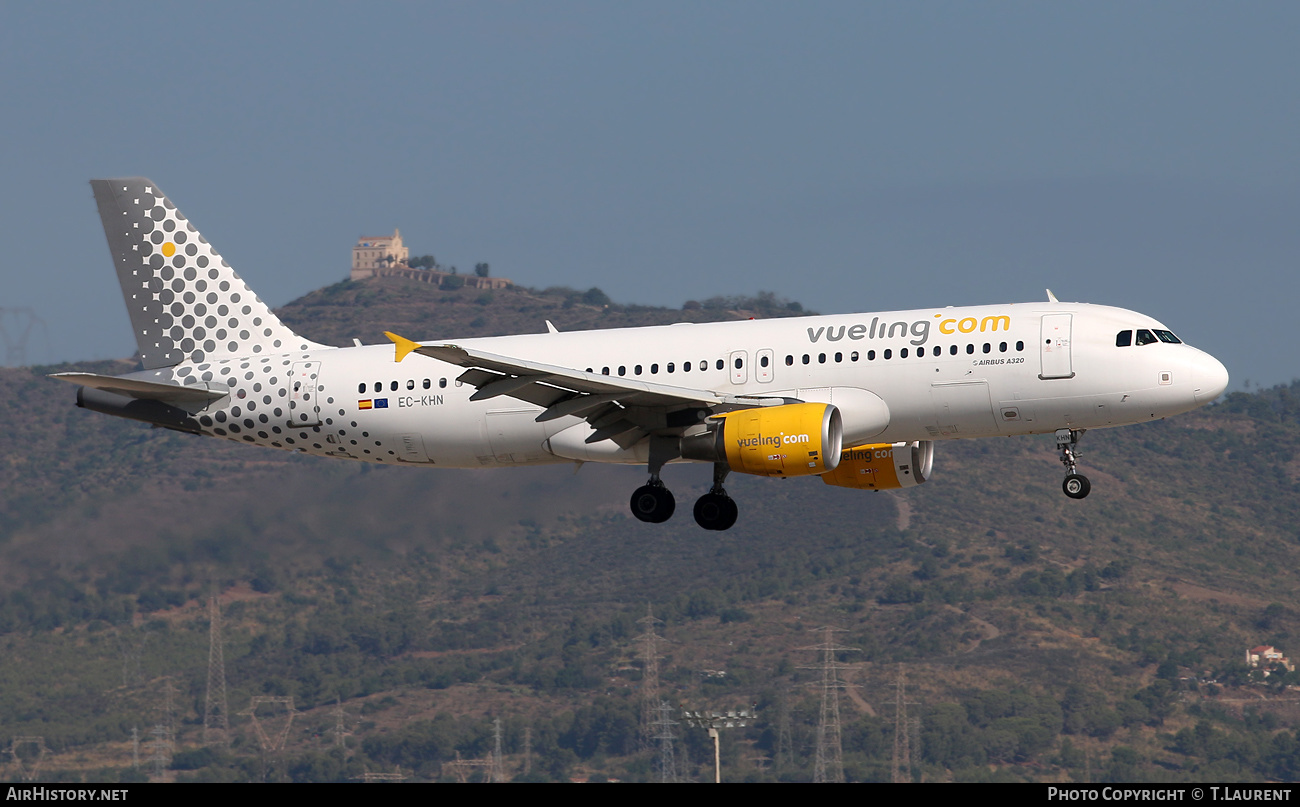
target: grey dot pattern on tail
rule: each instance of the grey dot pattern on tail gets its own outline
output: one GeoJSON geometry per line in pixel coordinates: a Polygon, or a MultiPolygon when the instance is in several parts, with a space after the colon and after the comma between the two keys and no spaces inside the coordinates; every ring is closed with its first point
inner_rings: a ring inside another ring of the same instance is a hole
{"type": "Polygon", "coordinates": [[[198,363],[217,358],[265,355],[320,347],[286,328],[170,200],[146,179],[109,180],[122,219],[117,228],[122,237],[122,279],[133,321],[138,327],[137,339],[146,367],[168,366],[186,362],[198,363]]]}

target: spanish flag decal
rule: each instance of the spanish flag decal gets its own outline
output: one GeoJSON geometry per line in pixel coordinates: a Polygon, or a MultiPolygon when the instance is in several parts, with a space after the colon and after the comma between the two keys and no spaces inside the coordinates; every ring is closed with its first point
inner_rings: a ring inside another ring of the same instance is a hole
{"type": "Polygon", "coordinates": [[[358,400],[358,409],[365,410],[372,409],[373,407],[372,400],[368,399],[358,400]]]}

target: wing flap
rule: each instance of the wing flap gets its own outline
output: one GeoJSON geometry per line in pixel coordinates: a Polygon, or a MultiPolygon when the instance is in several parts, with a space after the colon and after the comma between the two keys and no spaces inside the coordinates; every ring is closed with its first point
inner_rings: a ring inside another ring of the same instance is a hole
{"type": "MultiPolygon", "coordinates": [[[[789,403],[790,398],[736,395],[589,372],[490,353],[452,344],[415,346],[410,351],[464,368],[457,381],[477,388],[470,400],[484,400],[502,395],[544,407],[535,420],[543,422],[567,416],[583,417],[595,430],[586,440],[587,444],[610,440],[626,448],[654,434],[678,434],[702,420],[702,416],[679,417],[684,410],[695,409],[714,414],[728,411],[789,403]]],[[[399,350],[417,344],[391,335],[399,350]]]]}

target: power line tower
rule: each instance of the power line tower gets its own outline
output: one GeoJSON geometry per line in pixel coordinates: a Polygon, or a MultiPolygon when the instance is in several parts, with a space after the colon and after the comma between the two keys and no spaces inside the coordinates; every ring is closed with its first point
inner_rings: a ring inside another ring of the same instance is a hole
{"type": "Polygon", "coordinates": [[[153,738],[148,745],[151,752],[150,759],[155,777],[162,777],[171,761],[173,746],[169,731],[164,725],[158,724],[151,729],[150,733],[153,738]]]}
{"type": "Polygon", "coordinates": [[[128,627],[118,629],[116,637],[122,658],[122,688],[129,688],[141,683],[141,657],[148,638],[148,632],[128,627]]]}
{"type": "Polygon", "coordinates": [[[775,762],[778,768],[791,763],[793,745],[790,724],[789,692],[783,691],[779,695],[778,707],[777,740],[775,762]]]}
{"type": "Polygon", "coordinates": [[[209,601],[210,627],[210,645],[204,723],[204,745],[215,745],[224,749],[229,747],[229,727],[221,618],[218,599],[214,594],[209,601]]]}
{"type": "Polygon", "coordinates": [[[476,759],[466,760],[461,758],[459,751],[456,751],[456,760],[443,762],[443,769],[450,768],[459,783],[468,783],[469,777],[475,769],[491,768],[491,760],[485,759],[476,759]]]}
{"type": "MultiPolygon", "coordinates": [[[[921,716],[918,709],[918,713],[909,716],[910,758],[918,761],[918,765],[923,755],[921,728],[921,716]]],[[[912,705],[919,706],[917,702],[913,701],[912,705]]]]}
{"type": "Polygon", "coordinates": [[[293,696],[255,696],[250,699],[250,706],[242,715],[249,717],[256,733],[263,751],[273,753],[284,749],[296,713],[293,696]],[[258,706],[281,706],[284,710],[282,714],[283,724],[279,730],[268,733],[269,726],[258,717],[258,706]]]}
{"type": "Polygon", "coordinates": [[[845,781],[842,757],[842,738],[839,708],[839,691],[850,686],[840,675],[836,654],[840,652],[853,651],[857,649],[836,645],[832,638],[834,633],[847,631],[829,626],[813,629],[824,634],[821,644],[801,649],[821,652],[822,662],[816,669],[821,671],[820,685],[822,693],[818,727],[814,779],[814,783],[841,783],[845,781]]]}
{"type": "Polygon", "coordinates": [[[659,717],[656,723],[657,735],[660,745],[660,753],[659,766],[661,783],[674,783],[678,781],[674,748],[675,734],[673,727],[677,723],[671,719],[671,707],[667,701],[661,701],[659,708],[659,717]]]}
{"type": "Polygon", "coordinates": [[[489,782],[502,783],[507,781],[504,769],[502,745],[502,725],[499,717],[493,720],[494,749],[491,759],[491,766],[489,770],[489,782]]]}
{"type": "Polygon", "coordinates": [[[367,783],[386,782],[402,782],[410,777],[402,771],[398,765],[395,772],[390,773],[380,772],[365,772],[359,777],[352,777],[353,781],[360,780],[367,783]]]}
{"type": "Polygon", "coordinates": [[[659,695],[658,643],[663,640],[655,632],[655,623],[664,624],[653,616],[651,604],[647,604],[647,615],[636,622],[643,627],[643,633],[635,638],[640,644],[640,655],[642,663],[641,702],[641,740],[643,749],[652,747],[655,736],[655,728],[658,718],[660,700],[659,695]]]}
{"type": "Polygon", "coordinates": [[[45,322],[35,315],[34,310],[29,307],[0,307],[0,338],[5,342],[5,366],[18,367],[27,366],[27,344],[32,331],[39,326],[44,336],[47,354],[49,350],[49,340],[48,329],[45,322]]]}
{"type": "Polygon", "coordinates": [[[335,747],[341,749],[346,749],[345,738],[351,734],[346,728],[346,712],[343,707],[341,701],[341,696],[336,696],[335,723],[334,736],[335,734],[335,747]]]}
{"type": "Polygon", "coordinates": [[[524,775],[531,773],[532,737],[531,727],[526,727],[524,737],[524,775]]]}
{"type": "Polygon", "coordinates": [[[162,724],[167,730],[170,738],[174,744],[176,730],[175,705],[176,689],[170,676],[165,676],[163,680],[162,724]]]}
{"type": "Polygon", "coordinates": [[[909,738],[910,725],[906,711],[907,702],[905,697],[906,681],[905,665],[900,661],[896,681],[894,744],[891,777],[892,783],[908,783],[912,781],[911,766],[911,744],[909,738]]]}
{"type": "Polygon", "coordinates": [[[29,782],[34,780],[38,775],[47,751],[43,736],[19,736],[13,738],[10,748],[10,755],[17,766],[22,779],[29,782]]]}

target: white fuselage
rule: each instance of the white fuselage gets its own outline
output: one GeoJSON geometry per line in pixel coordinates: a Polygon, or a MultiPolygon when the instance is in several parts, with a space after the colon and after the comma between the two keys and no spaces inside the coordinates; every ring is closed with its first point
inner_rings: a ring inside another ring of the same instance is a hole
{"type": "MultiPolygon", "coordinates": [[[[1226,388],[1227,371],[1211,356],[1186,344],[1157,343],[1116,347],[1118,331],[1165,328],[1149,317],[1123,309],[1085,304],[1033,303],[540,334],[457,340],[458,345],[528,361],[727,394],[775,396],[836,403],[851,424],[858,395],[884,401],[888,418],[877,427],[846,436],[845,445],[1038,433],[1122,425],[1166,417],[1206,404],[1226,388]]],[[[590,428],[577,416],[537,423],[541,408],[506,396],[471,402],[473,387],[456,382],[463,369],[416,353],[397,363],[393,345],[322,349],[184,365],[135,374],[141,378],[185,384],[230,384],[231,394],[197,413],[205,435],[363,461],[455,467],[509,466],[585,460],[644,463],[646,451],[606,445],[591,447],[562,433],[586,436],[590,428]]]]}

